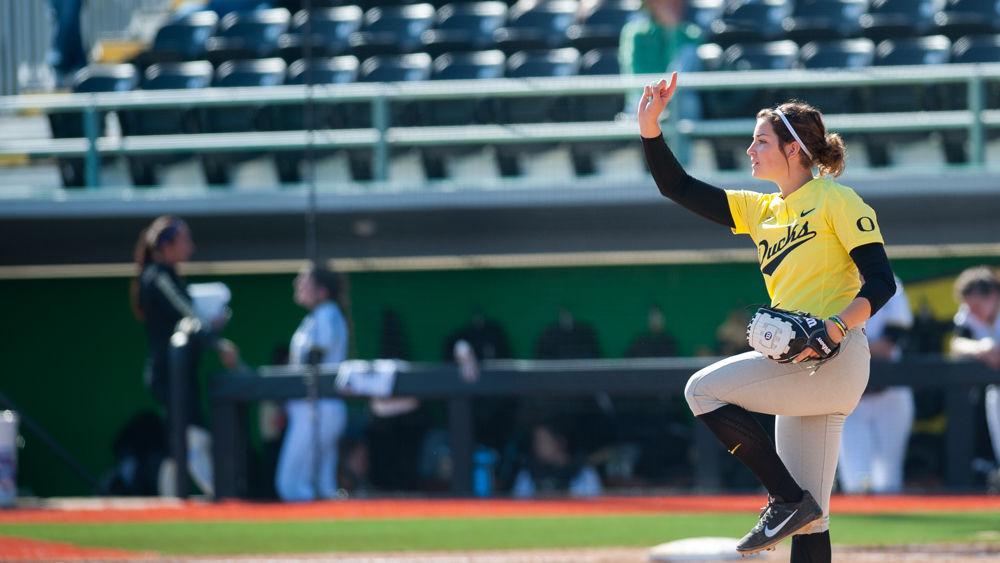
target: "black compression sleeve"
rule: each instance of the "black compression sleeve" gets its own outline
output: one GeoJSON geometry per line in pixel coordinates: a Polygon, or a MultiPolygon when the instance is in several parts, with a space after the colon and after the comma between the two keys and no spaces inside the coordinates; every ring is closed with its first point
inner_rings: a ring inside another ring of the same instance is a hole
{"type": "Polygon", "coordinates": [[[881,243],[872,243],[859,246],[850,251],[850,255],[864,279],[864,282],[857,296],[866,298],[870,302],[872,316],[896,293],[896,284],[884,247],[881,243]]]}
{"type": "Polygon", "coordinates": [[[654,138],[642,138],[645,160],[661,194],[697,214],[721,225],[732,228],[735,226],[729,207],[728,200],[724,190],[693,178],[686,172],[669,149],[662,136],[654,138]]]}

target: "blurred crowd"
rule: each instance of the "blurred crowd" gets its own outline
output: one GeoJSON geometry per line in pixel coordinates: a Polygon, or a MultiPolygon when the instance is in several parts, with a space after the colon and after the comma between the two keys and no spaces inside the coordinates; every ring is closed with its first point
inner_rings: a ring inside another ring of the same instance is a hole
{"type": "MultiPolygon", "coordinates": [[[[583,398],[478,398],[474,406],[474,486],[477,494],[525,497],[551,495],[593,496],[612,489],[646,488],[683,489],[693,485],[692,463],[693,423],[683,401],[669,395],[631,399],[600,394],[583,398]]],[[[402,397],[343,401],[326,397],[313,403],[303,399],[258,406],[260,446],[254,453],[253,496],[294,501],[403,492],[447,492],[453,475],[445,404],[402,397]]],[[[943,474],[943,391],[871,384],[858,406],[845,422],[838,475],[841,492],[867,494],[933,488],[943,474]]],[[[199,349],[215,349],[225,370],[250,372],[234,343],[219,335],[230,318],[225,296],[210,302],[208,317],[203,287],[189,286],[176,268],[196,251],[191,233],[181,218],[166,216],[156,219],[137,241],[132,301],[136,317],[145,325],[150,345],[145,384],[165,413],[171,397],[169,337],[185,319],[201,323],[199,349]]],[[[873,361],[895,362],[909,355],[947,354],[958,359],[973,359],[1000,371],[1000,280],[990,267],[978,266],[960,272],[953,287],[958,309],[951,324],[934,320],[925,302],[913,307],[900,280],[897,293],[866,325],[873,361]]],[[[299,366],[346,361],[351,335],[346,290],[342,277],[318,264],[309,264],[293,279],[291,298],[303,311],[302,321],[286,343],[275,348],[272,363],[299,366]]],[[[563,306],[549,325],[540,327],[531,355],[539,360],[678,356],[682,349],[670,328],[669,311],[654,304],[636,318],[636,334],[623,351],[603,348],[593,325],[563,306]]],[[[165,422],[145,413],[128,422],[113,446],[120,462],[108,479],[109,493],[170,494],[178,467],[166,454],[165,422]]],[[[441,343],[441,362],[456,363],[458,376],[474,382],[485,362],[514,357],[506,328],[477,309],[441,343]]],[[[980,392],[984,444],[978,444],[976,466],[986,486],[996,488],[1000,453],[1000,385],[989,385],[980,392]]],[[[212,496],[211,437],[194,400],[185,414],[190,452],[187,468],[202,493],[212,496]]],[[[750,310],[741,306],[720,321],[714,341],[692,349],[698,355],[724,356],[748,350],[745,335],[750,310]]],[[[406,320],[393,310],[382,311],[379,357],[410,360],[406,320]]],[[[726,457],[726,482],[753,487],[749,474],[726,457]]],[[[190,370],[189,397],[197,394],[197,370],[190,370]]]]}

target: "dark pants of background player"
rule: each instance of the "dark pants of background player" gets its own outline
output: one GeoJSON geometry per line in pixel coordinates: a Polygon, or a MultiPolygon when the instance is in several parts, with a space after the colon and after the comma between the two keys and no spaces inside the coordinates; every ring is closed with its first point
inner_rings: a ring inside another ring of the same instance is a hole
{"type": "MultiPolygon", "coordinates": [[[[162,350],[154,350],[147,362],[147,368],[149,372],[149,385],[151,393],[156,402],[163,408],[166,418],[166,427],[168,434],[172,425],[172,414],[170,410],[171,379],[173,375],[169,348],[162,350]]],[[[200,397],[198,389],[198,364],[201,344],[195,343],[189,347],[188,363],[184,370],[183,392],[185,397],[181,415],[185,427],[189,425],[204,426],[204,418],[199,407],[200,403],[200,397]]]]}
{"type": "Polygon", "coordinates": [[[50,57],[50,63],[57,72],[63,77],[67,77],[77,70],[85,66],[87,62],[80,29],[81,15],[83,0],[49,0],[53,14],[54,26],[50,57]]]}

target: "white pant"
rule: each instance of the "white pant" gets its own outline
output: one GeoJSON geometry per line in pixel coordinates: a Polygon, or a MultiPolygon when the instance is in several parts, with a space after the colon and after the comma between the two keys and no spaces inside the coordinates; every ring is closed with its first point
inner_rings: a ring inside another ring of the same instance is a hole
{"type": "Polygon", "coordinates": [[[843,421],[854,409],[867,384],[870,366],[870,353],[867,339],[859,327],[850,330],[842,343],[839,354],[825,363],[814,374],[809,362],[798,364],[780,364],[765,358],[759,352],[749,352],[728,358],[706,367],[693,375],[686,386],[685,395],[692,412],[697,416],[710,412],[727,404],[734,404],[749,411],[776,415],[775,428],[777,453],[796,482],[811,493],[823,510],[823,517],[798,533],[804,534],[824,532],[829,528],[829,503],[835,475],[843,421]]]}
{"type": "Polygon", "coordinates": [[[839,472],[839,481],[844,493],[896,493],[902,491],[904,459],[914,415],[913,393],[909,387],[891,387],[878,392],[864,395],[855,410],[845,421],[842,437],[839,472]]]}
{"type": "Polygon", "coordinates": [[[987,423],[990,437],[997,463],[1000,464],[1000,385],[987,385],[985,395],[985,406],[987,423]]]}
{"type": "Polygon", "coordinates": [[[317,413],[319,417],[319,445],[314,442],[312,410],[307,400],[294,400],[287,403],[288,424],[279,457],[275,479],[276,491],[283,501],[303,501],[335,497],[337,491],[336,478],[339,440],[346,426],[347,413],[344,401],[333,399],[322,399],[317,402],[317,413]],[[319,474],[314,483],[314,451],[319,450],[319,474]]]}
{"type": "MultiPolygon", "coordinates": [[[[188,453],[188,470],[192,479],[207,497],[214,497],[214,474],[212,456],[212,438],[210,433],[203,428],[189,424],[186,430],[188,453]]],[[[176,483],[176,464],[172,458],[167,458],[160,465],[158,475],[158,488],[160,496],[173,497],[177,496],[176,483]]]]}

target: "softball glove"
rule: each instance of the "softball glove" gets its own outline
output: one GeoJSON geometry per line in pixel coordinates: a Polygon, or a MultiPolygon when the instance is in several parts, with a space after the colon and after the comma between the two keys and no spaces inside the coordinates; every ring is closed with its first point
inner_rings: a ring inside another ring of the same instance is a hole
{"type": "Polygon", "coordinates": [[[779,363],[789,363],[807,348],[814,350],[818,356],[812,359],[822,362],[834,357],[839,351],[840,345],[832,340],[822,319],[803,313],[768,307],[760,307],[747,326],[747,341],[752,348],[766,357],[779,363]]]}

